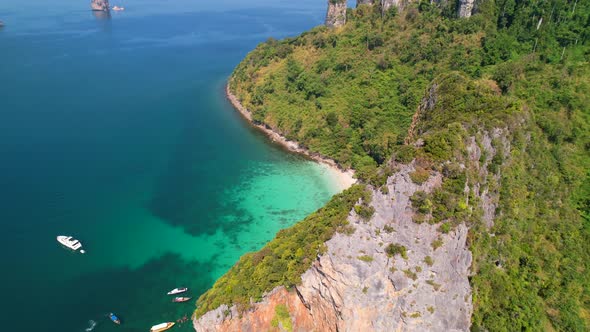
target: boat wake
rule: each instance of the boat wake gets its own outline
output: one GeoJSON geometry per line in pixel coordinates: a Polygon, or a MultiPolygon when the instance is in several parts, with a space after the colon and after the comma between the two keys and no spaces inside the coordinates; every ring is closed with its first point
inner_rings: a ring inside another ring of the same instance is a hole
{"type": "Polygon", "coordinates": [[[84,330],[87,332],[93,331],[97,324],[96,321],[92,320],[90,320],[88,321],[89,327],[88,327],[84,330]]]}

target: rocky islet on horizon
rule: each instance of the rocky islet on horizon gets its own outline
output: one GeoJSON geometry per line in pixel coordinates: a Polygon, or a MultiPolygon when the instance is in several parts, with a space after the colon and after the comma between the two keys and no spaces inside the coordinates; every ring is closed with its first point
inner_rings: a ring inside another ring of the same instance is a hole
{"type": "Polygon", "coordinates": [[[94,11],[109,11],[110,6],[108,0],[91,0],[91,9],[94,11]]]}

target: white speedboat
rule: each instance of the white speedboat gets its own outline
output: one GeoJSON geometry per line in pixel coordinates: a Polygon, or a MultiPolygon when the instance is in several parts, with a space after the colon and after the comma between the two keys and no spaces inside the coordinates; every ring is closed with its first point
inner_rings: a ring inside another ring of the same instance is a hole
{"type": "Polygon", "coordinates": [[[167,323],[163,323],[156,325],[155,325],[150,328],[150,332],[160,332],[165,331],[169,329],[176,324],[173,322],[165,322],[167,323]]]}
{"type": "Polygon", "coordinates": [[[173,295],[185,292],[189,289],[187,288],[176,288],[172,290],[167,293],[169,295],[173,295]]]}
{"type": "Polygon", "coordinates": [[[74,251],[78,251],[83,254],[86,252],[82,249],[82,244],[76,239],[75,239],[71,236],[66,236],[60,235],[62,236],[57,236],[57,241],[64,246],[74,251]]]}

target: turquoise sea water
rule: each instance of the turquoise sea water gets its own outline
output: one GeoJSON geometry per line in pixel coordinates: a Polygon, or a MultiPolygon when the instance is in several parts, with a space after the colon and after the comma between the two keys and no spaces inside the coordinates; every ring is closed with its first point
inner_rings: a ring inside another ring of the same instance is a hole
{"type": "MultiPolygon", "coordinates": [[[[0,30],[0,230],[1,287],[0,310],[3,331],[84,331],[91,319],[98,323],[94,331],[147,331],[151,325],[164,321],[174,321],[193,312],[195,302],[174,305],[164,293],[177,286],[187,286],[195,299],[246,252],[258,249],[280,229],[293,223],[321,206],[339,189],[323,167],[282,150],[244,123],[223,97],[223,82],[246,53],[269,36],[277,38],[294,35],[321,23],[325,12],[325,1],[224,0],[215,2],[180,0],[113,0],[110,4],[127,7],[125,12],[114,12],[108,18],[89,11],[89,1],[1,0],[0,19],[7,25],[0,30]],[[76,235],[85,245],[87,255],[72,254],[55,243],[56,235],[76,235]],[[105,313],[116,312],[124,322],[119,328],[106,320],[105,313]]],[[[191,331],[189,323],[175,327],[179,331],[191,331]]]]}

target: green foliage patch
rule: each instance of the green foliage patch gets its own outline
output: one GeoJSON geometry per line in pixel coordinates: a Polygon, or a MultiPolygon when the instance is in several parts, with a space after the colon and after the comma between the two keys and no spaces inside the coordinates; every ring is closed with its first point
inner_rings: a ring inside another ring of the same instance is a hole
{"type": "Polygon", "coordinates": [[[393,257],[399,254],[403,259],[407,259],[408,258],[407,253],[407,249],[405,246],[397,244],[391,243],[386,247],[385,251],[388,257],[393,257]]]}
{"type": "Polygon", "coordinates": [[[287,306],[283,304],[280,304],[275,307],[275,315],[271,321],[271,326],[276,327],[282,326],[285,330],[289,332],[293,331],[292,321],[287,306]]]}

